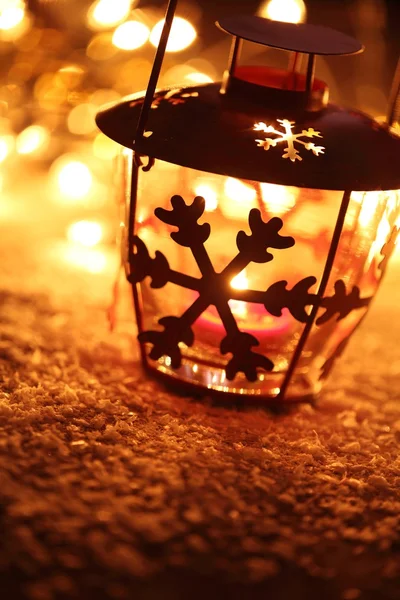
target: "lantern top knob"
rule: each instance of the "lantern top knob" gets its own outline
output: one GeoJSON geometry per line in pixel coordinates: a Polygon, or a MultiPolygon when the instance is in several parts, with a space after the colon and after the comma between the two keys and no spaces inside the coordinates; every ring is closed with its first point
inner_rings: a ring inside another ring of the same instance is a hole
{"type": "Polygon", "coordinates": [[[262,17],[246,15],[224,17],[217,22],[217,26],[226,33],[245,40],[259,44],[293,52],[320,55],[350,55],[362,52],[364,48],[362,44],[350,36],[327,27],[302,23],[298,24],[274,21],[262,17]]]}

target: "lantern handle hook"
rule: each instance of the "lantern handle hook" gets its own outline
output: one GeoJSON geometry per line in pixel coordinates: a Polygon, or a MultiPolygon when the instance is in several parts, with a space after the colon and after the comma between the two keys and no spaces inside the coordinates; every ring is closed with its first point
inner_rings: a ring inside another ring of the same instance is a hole
{"type": "Polygon", "coordinates": [[[159,44],[156,53],[146,93],[140,115],[133,144],[143,137],[146,127],[157,86],[166,51],[177,6],[179,0],[169,0],[168,6],[166,12],[165,20],[159,44]]]}

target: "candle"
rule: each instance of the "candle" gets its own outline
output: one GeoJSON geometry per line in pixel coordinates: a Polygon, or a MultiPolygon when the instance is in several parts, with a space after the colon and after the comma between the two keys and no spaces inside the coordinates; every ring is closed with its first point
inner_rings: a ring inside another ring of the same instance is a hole
{"type": "MultiPolygon", "coordinates": [[[[254,336],[260,343],[260,345],[269,345],[282,339],[282,336],[291,333],[294,326],[294,322],[287,308],[283,309],[281,317],[277,317],[269,314],[263,305],[259,304],[254,304],[235,299],[231,299],[228,303],[231,311],[237,323],[240,330],[254,336]]],[[[202,341],[215,344],[216,339],[220,341],[226,336],[226,331],[217,310],[214,306],[210,306],[199,318],[195,325],[195,329],[198,336],[202,341]]],[[[232,290],[247,290],[251,287],[247,269],[245,269],[233,278],[230,284],[232,290]]]]}

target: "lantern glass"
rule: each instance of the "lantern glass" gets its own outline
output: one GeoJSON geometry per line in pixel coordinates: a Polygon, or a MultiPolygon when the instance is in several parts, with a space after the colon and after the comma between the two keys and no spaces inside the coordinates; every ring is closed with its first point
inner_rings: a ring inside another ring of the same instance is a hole
{"type": "MultiPolygon", "coordinates": [[[[202,275],[189,248],[179,246],[169,235],[177,229],[160,221],[153,212],[159,207],[171,211],[171,198],[179,194],[189,205],[197,195],[204,197],[206,209],[199,222],[211,224],[211,233],[205,247],[216,273],[221,273],[237,253],[236,238],[239,231],[249,232],[249,212],[256,207],[265,222],[277,216],[283,221],[281,235],[294,237],[295,245],[283,250],[272,250],[273,260],[264,264],[252,263],[229,282],[234,295],[245,297],[246,290],[266,291],[273,283],[287,281],[287,289],[291,289],[302,279],[313,276],[316,280],[309,293],[316,294],[323,273],[342,199],[343,192],[290,187],[256,182],[202,172],[157,160],[149,172],[139,170],[136,215],[129,215],[132,152],[125,150],[118,171],[118,191],[124,214],[125,232],[129,219],[135,219],[134,232],[146,246],[152,258],[158,250],[166,257],[172,270],[200,279],[202,275]]],[[[155,361],[148,357],[151,346],[145,348],[148,366],[172,378],[203,388],[237,394],[273,398],[278,394],[304,327],[304,322],[300,322],[284,307],[281,316],[269,314],[263,304],[234,298],[229,300],[229,306],[240,330],[253,335],[259,342],[256,352],[268,357],[275,365],[271,372],[259,371],[257,381],[251,382],[240,372],[232,382],[226,378],[225,368],[231,356],[221,354],[220,344],[226,333],[215,306],[209,306],[193,325],[195,340],[191,347],[180,344],[183,360],[180,368],[173,370],[169,356],[155,361]]],[[[400,195],[398,191],[352,193],[338,250],[324,297],[334,296],[337,282],[342,281],[348,294],[356,285],[362,298],[373,298],[382,277],[385,255],[381,251],[387,245],[399,217],[400,195]]],[[[317,395],[334,358],[365,315],[369,302],[344,316],[337,314],[325,322],[314,325],[289,387],[287,397],[293,400],[317,395]]],[[[138,287],[141,298],[140,328],[144,331],[163,330],[158,321],[167,316],[180,317],[199,296],[199,292],[169,283],[160,289],[153,289],[147,277],[138,287]]],[[[126,233],[123,237],[123,256],[128,254],[126,233]]],[[[321,308],[317,320],[324,315],[327,309],[321,308]]],[[[305,311],[310,314],[311,305],[305,311]]]]}

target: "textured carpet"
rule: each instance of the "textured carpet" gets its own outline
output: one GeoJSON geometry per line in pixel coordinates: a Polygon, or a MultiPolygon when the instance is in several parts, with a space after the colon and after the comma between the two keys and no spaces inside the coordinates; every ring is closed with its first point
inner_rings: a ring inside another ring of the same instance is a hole
{"type": "Polygon", "coordinates": [[[109,299],[112,269],[105,275],[85,274],[68,267],[59,258],[59,244],[34,238],[15,228],[0,231],[1,262],[0,269],[0,580],[1,598],[38,600],[69,599],[121,599],[248,598],[354,600],[398,599],[400,595],[400,460],[398,451],[400,440],[400,371],[398,307],[400,292],[395,286],[400,264],[394,264],[370,314],[347,350],[317,408],[305,405],[279,415],[259,409],[228,409],[174,395],[142,373],[133,341],[134,323],[121,319],[117,334],[108,334],[103,311],[109,299]]]}

